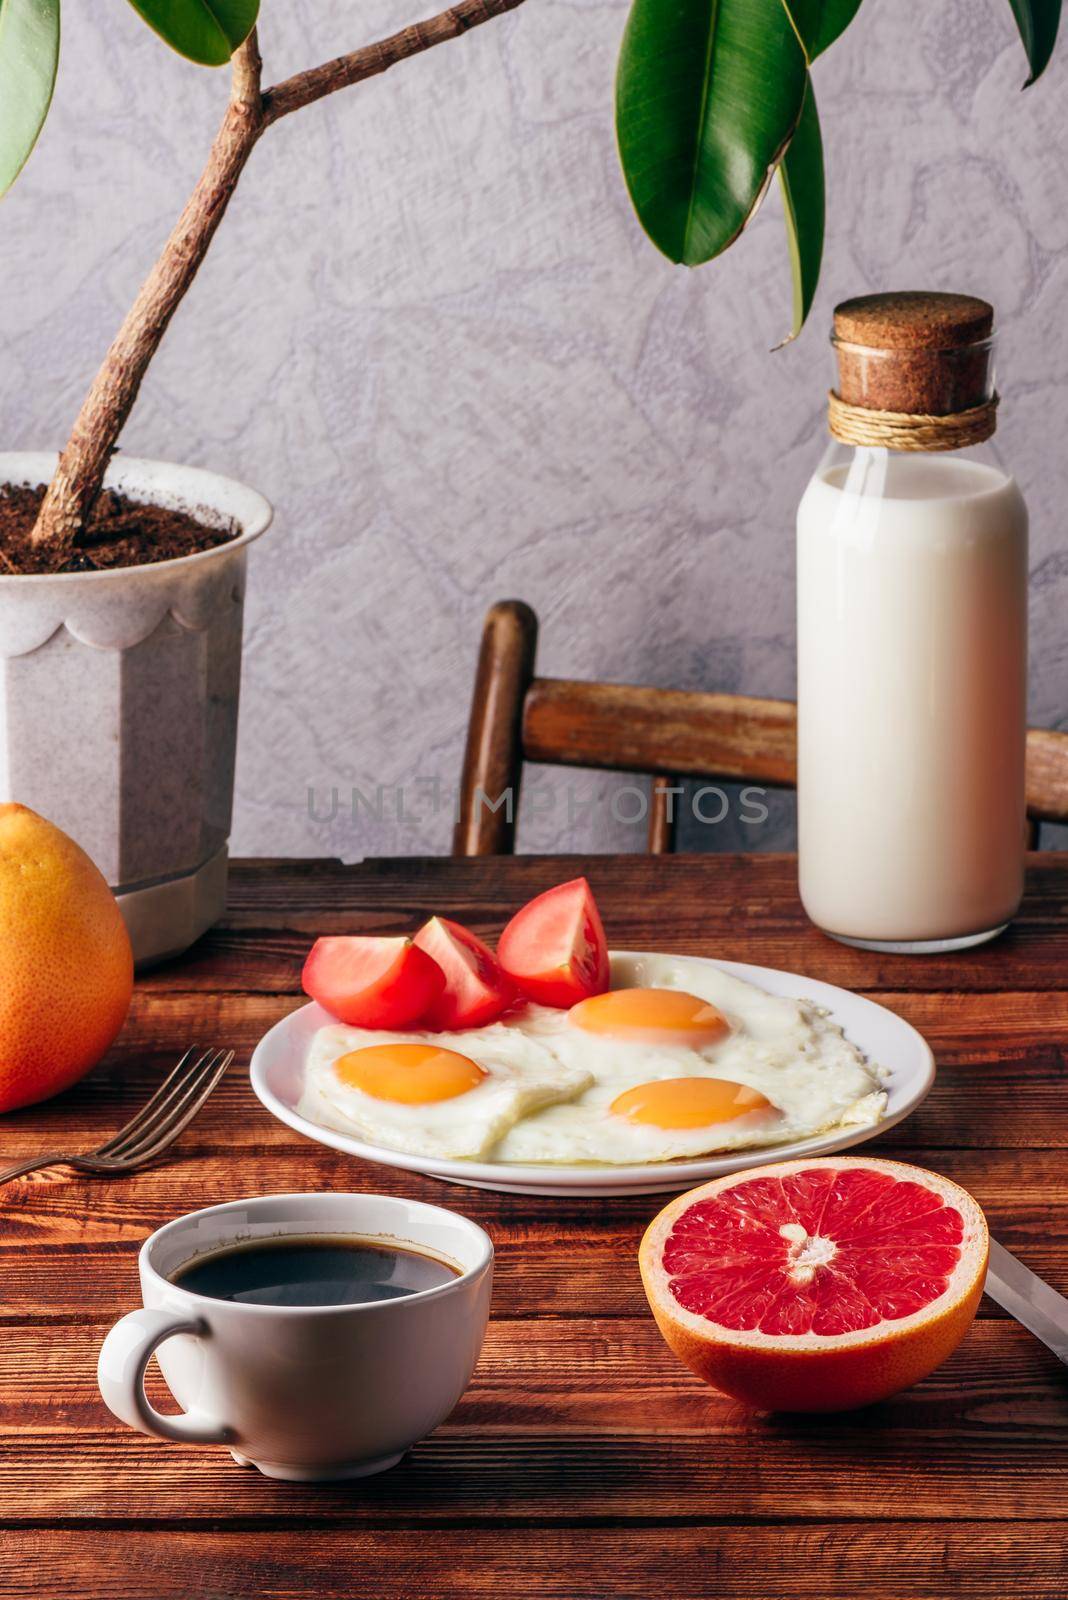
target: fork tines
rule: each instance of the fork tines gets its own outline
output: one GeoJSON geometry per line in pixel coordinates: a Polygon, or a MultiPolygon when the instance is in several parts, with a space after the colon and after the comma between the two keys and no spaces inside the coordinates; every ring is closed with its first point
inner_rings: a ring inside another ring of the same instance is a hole
{"type": "Polygon", "coordinates": [[[145,1105],[114,1137],[94,1152],[96,1156],[124,1162],[143,1161],[158,1153],[176,1139],[196,1114],[232,1061],[234,1051],[207,1050],[197,1054],[197,1047],[191,1046],[145,1105]]]}

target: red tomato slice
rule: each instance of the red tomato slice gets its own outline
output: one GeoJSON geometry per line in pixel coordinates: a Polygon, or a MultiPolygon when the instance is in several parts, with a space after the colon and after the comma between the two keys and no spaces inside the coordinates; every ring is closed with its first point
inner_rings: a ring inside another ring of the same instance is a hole
{"type": "Polygon", "coordinates": [[[498,958],[504,971],[530,999],[549,1006],[567,1008],[585,998],[609,989],[609,965],[606,938],[591,888],[584,876],[546,891],[521,908],[507,925],[498,943],[498,958]]]}
{"type": "Polygon", "coordinates": [[[516,998],[516,987],[504,973],[496,957],[486,944],[464,926],[447,919],[433,916],[415,935],[415,944],[432,957],[445,975],[445,989],[433,1000],[424,1017],[424,1026],[440,1030],[448,1030],[479,1027],[496,1019],[516,998]]]}
{"type": "Polygon", "coordinates": [[[403,1028],[419,1022],[445,985],[444,974],[430,956],[407,937],[336,936],[317,939],[303,967],[302,984],[305,992],[344,1023],[374,1029],[403,1028]]]}

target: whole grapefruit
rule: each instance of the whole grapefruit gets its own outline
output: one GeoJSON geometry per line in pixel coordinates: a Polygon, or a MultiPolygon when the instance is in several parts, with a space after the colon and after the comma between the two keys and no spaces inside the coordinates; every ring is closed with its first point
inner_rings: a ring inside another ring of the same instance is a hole
{"type": "Polygon", "coordinates": [[[923,1169],[874,1158],[833,1157],[779,1163],[722,1177],[674,1200],[651,1223],[640,1246],[640,1270],[652,1310],[667,1344],[696,1374],[719,1390],[761,1410],[834,1411],[863,1406],[888,1397],[929,1374],[956,1349],[973,1320],[985,1279],[989,1241],[979,1205],[952,1181],[923,1169]]]}
{"type": "Polygon", "coordinates": [[[81,1078],[105,1053],[125,1020],[132,992],[133,968],[131,945],[120,910],[104,878],[86,853],[57,827],[20,803],[0,803],[0,1113],[53,1096],[81,1078]]]}

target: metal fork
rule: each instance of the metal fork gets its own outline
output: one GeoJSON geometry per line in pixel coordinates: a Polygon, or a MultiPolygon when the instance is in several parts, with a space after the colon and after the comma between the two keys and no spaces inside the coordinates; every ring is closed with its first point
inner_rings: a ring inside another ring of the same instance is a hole
{"type": "Polygon", "coordinates": [[[191,1047],[140,1111],[115,1135],[95,1150],[85,1153],[51,1152],[28,1159],[0,1171],[0,1183],[29,1172],[60,1164],[91,1173],[125,1173],[143,1166],[173,1143],[196,1115],[233,1060],[234,1051],[205,1051],[198,1055],[196,1047],[191,1047]]]}

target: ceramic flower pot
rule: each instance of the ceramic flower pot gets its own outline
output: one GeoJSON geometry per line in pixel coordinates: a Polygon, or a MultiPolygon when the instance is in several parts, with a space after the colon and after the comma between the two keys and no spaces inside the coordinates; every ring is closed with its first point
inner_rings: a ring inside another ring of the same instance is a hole
{"type": "MultiPolygon", "coordinates": [[[[184,950],[219,917],[225,905],[227,846],[231,820],[247,548],[270,524],[272,508],[257,492],[209,471],[119,456],[109,469],[104,483],[137,499],[192,510],[209,522],[235,523],[241,534],[223,546],[179,559],[133,568],[40,576],[0,576],[0,800],[20,800],[62,828],[92,856],[119,898],[139,963],[158,960],[184,950]]],[[[50,453],[0,453],[0,483],[35,484],[49,480],[57,459],[50,453]]]]}

